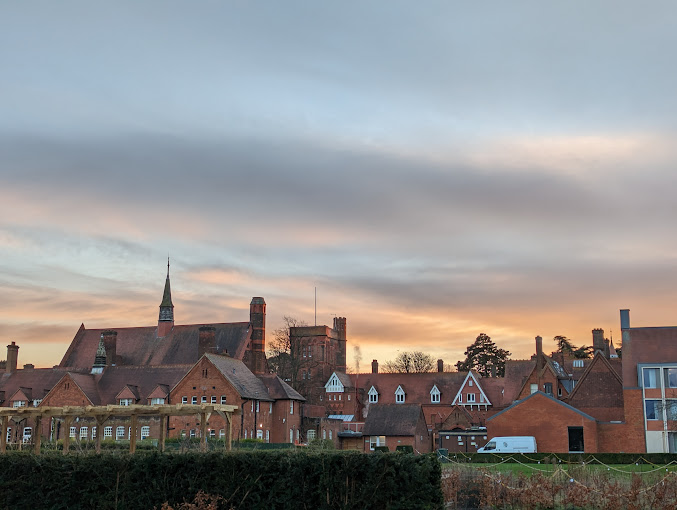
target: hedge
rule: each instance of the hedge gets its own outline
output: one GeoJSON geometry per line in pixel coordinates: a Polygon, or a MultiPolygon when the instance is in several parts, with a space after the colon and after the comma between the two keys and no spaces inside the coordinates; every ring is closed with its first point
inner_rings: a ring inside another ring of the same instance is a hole
{"type": "Polygon", "coordinates": [[[275,509],[440,509],[443,505],[441,486],[441,466],[434,455],[415,456],[396,454],[366,455],[356,452],[272,451],[242,451],[227,453],[162,454],[151,452],[140,455],[107,454],[95,455],[63,455],[56,453],[38,456],[23,452],[14,452],[0,455],[0,508],[23,509],[49,508],[54,509],[159,509],[165,501],[174,506],[192,500],[198,492],[223,497],[220,508],[275,509]]]}

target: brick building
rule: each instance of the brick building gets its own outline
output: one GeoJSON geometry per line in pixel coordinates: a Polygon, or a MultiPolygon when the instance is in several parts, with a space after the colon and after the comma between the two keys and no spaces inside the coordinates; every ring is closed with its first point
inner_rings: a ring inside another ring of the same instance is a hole
{"type": "MultiPolygon", "coordinates": [[[[81,325],[59,364],[51,369],[35,369],[31,364],[17,369],[19,347],[13,341],[8,347],[4,372],[0,376],[0,405],[7,407],[42,406],[64,406],[205,403],[227,403],[242,409],[233,428],[233,439],[258,438],[268,442],[294,442],[300,440],[301,406],[305,399],[277,376],[269,374],[265,356],[265,326],[266,304],[262,297],[251,299],[249,320],[244,322],[182,325],[175,325],[168,265],[168,270],[156,326],[88,329],[81,325]]],[[[61,439],[66,436],[89,441],[95,437],[96,425],[93,418],[77,418],[67,426],[61,418],[42,421],[40,433],[44,438],[61,439]]],[[[102,430],[105,439],[131,439],[128,418],[109,416],[102,430]]],[[[184,417],[172,417],[167,424],[168,436],[199,436],[199,426],[184,417]]],[[[159,436],[161,421],[156,417],[139,417],[136,439],[159,436]]],[[[11,442],[27,440],[36,432],[28,420],[10,424],[8,436],[11,442]]],[[[223,417],[211,416],[207,429],[210,436],[222,436],[225,428],[223,417]]]]}

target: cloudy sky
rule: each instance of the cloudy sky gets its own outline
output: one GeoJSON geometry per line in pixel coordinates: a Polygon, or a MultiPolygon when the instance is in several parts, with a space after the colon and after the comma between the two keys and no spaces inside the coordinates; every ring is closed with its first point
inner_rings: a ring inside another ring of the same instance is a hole
{"type": "Polygon", "coordinates": [[[433,1],[163,1],[2,2],[0,12],[0,341],[20,344],[19,363],[57,364],[82,321],[88,327],[142,326],[156,323],[169,253],[176,323],[246,321],[252,295],[266,298],[269,332],[280,326],[284,315],[314,323],[314,290],[317,286],[317,323],[330,325],[335,315],[347,316],[350,364],[353,346],[360,345],[364,370],[372,359],[391,360],[398,351],[417,348],[454,364],[481,331],[519,358],[532,354],[535,335],[542,335],[549,350],[554,335],[567,335],[577,344],[591,344],[591,328],[602,327],[619,342],[618,308],[631,308],[632,325],[674,325],[677,299],[677,170],[677,67],[677,3],[670,1],[479,2],[433,1]]]}

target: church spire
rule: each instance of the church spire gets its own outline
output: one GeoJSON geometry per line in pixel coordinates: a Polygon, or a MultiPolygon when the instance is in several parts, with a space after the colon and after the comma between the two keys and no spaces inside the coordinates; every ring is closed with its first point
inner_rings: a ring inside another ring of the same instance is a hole
{"type": "Polygon", "coordinates": [[[174,324],[173,305],[171,297],[170,277],[169,270],[170,265],[168,256],[167,273],[163,296],[160,306],[158,326],[158,336],[163,337],[171,330],[174,324]]]}

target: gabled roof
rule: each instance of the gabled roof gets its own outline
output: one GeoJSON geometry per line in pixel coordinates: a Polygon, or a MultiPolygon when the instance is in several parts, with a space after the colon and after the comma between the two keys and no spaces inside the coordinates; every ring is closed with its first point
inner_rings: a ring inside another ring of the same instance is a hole
{"type": "MultiPolygon", "coordinates": [[[[31,388],[32,399],[38,400],[43,398],[52,388],[67,372],[62,369],[50,369],[19,369],[12,373],[8,374],[6,373],[0,374],[0,391],[5,391],[5,397],[10,397],[14,394],[22,387],[27,388],[31,388]]],[[[9,407],[9,398],[1,405],[9,407]]]]}
{"type": "Polygon", "coordinates": [[[370,390],[372,386],[377,390],[380,396],[378,405],[390,403],[395,403],[395,392],[398,386],[402,386],[406,393],[406,398],[408,402],[430,403],[430,390],[436,385],[442,395],[440,405],[445,404],[449,405],[466,377],[466,373],[450,372],[430,372],[428,373],[373,373],[351,374],[352,386],[358,385],[366,391],[370,390]]]}
{"type": "Polygon", "coordinates": [[[581,391],[580,389],[582,386],[585,390],[586,382],[590,378],[590,374],[598,364],[602,364],[608,371],[608,376],[615,380],[622,388],[622,378],[603,354],[599,351],[597,351],[576,385],[568,396],[568,400],[570,400],[581,391]]]}
{"type": "Polygon", "coordinates": [[[473,371],[469,371],[457,393],[452,402],[452,406],[459,403],[459,395],[461,395],[463,391],[466,387],[469,387],[468,382],[470,380],[474,381],[474,387],[479,388],[480,393],[484,398],[484,402],[479,401],[470,403],[472,405],[493,405],[484,391],[479,381],[482,378],[478,375],[476,376],[473,371]]]}
{"type": "Polygon", "coordinates": [[[416,434],[416,430],[419,420],[424,420],[420,404],[379,404],[371,407],[365,421],[363,435],[407,436],[412,436],[416,434]]]}
{"type": "Polygon", "coordinates": [[[354,387],[352,382],[350,376],[343,372],[336,371],[332,373],[332,374],[324,385],[325,389],[326,389],[330,386],[330,382],[335,379],[342,385],[344,389],[354,387]]]}
{"type": "Polygon", "coordinates": [[[514,403],[510,406],[488,418],[487,422],[492,420],[504,413],[510,410],[534,397],[539,396],[546,398],[557,404],[562,406],[569,410],[574,412],[589,420],[596,421],[596,419],[589,415],[579,410],[564,402],[544,393],[540,391],[537,391],[522,399],[514,403]]]}
{"type": "Polygon", "coordinates": [[[154,390],[149,394],[145,397],[149,399],[156,398],[165,398],[169,397],[170,389],[168,385],[164,384],[158,384],[154,390]]]}
{"type": "Polygon", "coordinates": [[[133,366],[129,367],[123,366],[107,367],[102,374],[90,376],[95,383],[100,395],[101,405],[116,404],[116,396],[126,384],[136,386],[139,399],[142,404],[154,390],[160,385],[172,387],[189,371],[192,365],[172,365],[170,366],[149,366],[143,367],[133,366]]]}
{"type": "Polygon", "coordinates": [[[242,359],[249,341],[250,331],[248,322],[233,323],[181,325],[175,325],[167,335],[161,338],[157,338],[157,326],[120,328],[86,329],[82,324],[58,367],[71,369],[90,369],[94,363],[101,334],[105,331],[112,330],[117,332],[116,343],[116,360],[107,360],[119,366],[156,366],[178,364],[193,364],[199,359],[198,352],[199,328],[206,325],[214,326],[216,350],[220,355],[225,353],[237,359],[242,359]]]}
{"type": "Polygon", "coordinates": [[[299,393],[275,374],[268,374],[266,375],[259,375],[257,376],[265,385],[268,390],[268,393],[270,397],[276,400],[292,400],[305,401],[306,399],[299,393]]]}
{"type": "Polygon", "coordinates": [[[10,397],[9,401],[32,401],[32,389],[30,388],[21,387],[10,397]]]}
{"type": "MultiPolygon", "coordinates": [[[[506,360],[502,398],[502,403],[508,403],[513,402],[519,395],[526,381],[536,366],[536,360],[506,360]]],[[[496,405],[497,399],[497,395],[492,393],[490,389],[486,388],[493,397],[493,401],[496,405]]]]}
{"type": "MultiPolygon", "coordinates": [[[[206,354],[204,355],[220,372],[233,386],[242,398],[269,401],[274,400],[270,397],[266,385],[241,361],[230,357],[213,354],[206,354]]],[[[193,368],[198,364],[196,363],[193,368]]]]}
{"type": "Polygon", "coordinates": [[[124,386],[122,390],[116,395],[116,400],[125,399],[133,399],[136,401],[140,400],[138,388],[136,385],[128,385],[130,384],[124,386]]]}

